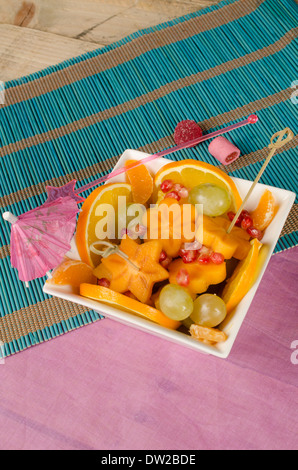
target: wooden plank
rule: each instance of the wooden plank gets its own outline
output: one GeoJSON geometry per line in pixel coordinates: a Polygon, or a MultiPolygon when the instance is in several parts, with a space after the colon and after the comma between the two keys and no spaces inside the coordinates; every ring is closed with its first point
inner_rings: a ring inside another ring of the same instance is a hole
{"type": "Polygon", "coordinates": [[[220,0],[83,0],[14,0],[0,2],[0,80],[5,81],[29,74],[72,57],[116,41],[140,29],[146,28],[161,23],[219,1],[220,0]]]}
{"type": "Polygon", "coordinates": [[[99,47],[100,45],[68,38],[35,30],[9,25],[0,25],[0,81],[6,81],[29,74],[72,57],[79,55],[99,47]]]}
{"type": "Polygon", "coordinates": [[[7,23],[20,26],[24,26],[73,38],[95,42],[99,44],[110,44],[137,30],[149,27],[154,25],[194,11],[217,2],[220,0],[83,0],[11,0],[7,2],[3,2],[0,6],[0,23],[7,23]]]}

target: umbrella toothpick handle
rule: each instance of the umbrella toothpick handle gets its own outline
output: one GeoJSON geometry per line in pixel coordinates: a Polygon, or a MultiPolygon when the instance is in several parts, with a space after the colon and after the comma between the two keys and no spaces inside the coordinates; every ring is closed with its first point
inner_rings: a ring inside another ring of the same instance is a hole
{"type": "Polygon", "coordinates": [[[109,242],[99,240],[99,241],[95,242],[91,245],[90,246],[90,251],[105,258],[111,255],[112,254],[116,254],[118,255],[124,259],[136,269],[139,271],[139,267],[132,262],[129,258],[118,246],[113,244],[109,242]],[[99,245],[107,247],[103,250],[100,250],[95,247],[95,245],[99,245]]]}
{"type": "Polygon", "coordinates": [[[234,226],[248,199],[265,170],[276,150],[281,148],[291,140],[293,139],[294,135],[290,128],[288,127],[284,129],[275,133],[271,138],[268,147],[271,150],[268,155],[257,176],[245,197],[241,205],[235,215],[227,231],[228,235],[230,233],[234,226]]]}

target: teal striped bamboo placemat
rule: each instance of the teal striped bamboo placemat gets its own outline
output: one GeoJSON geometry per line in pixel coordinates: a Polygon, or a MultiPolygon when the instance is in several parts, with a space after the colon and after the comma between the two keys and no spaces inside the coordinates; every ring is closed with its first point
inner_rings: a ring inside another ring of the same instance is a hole
{"type": "MultiPolygon", "coordinates": [[[[224,0],[219,4],[155,27],[140,31],[114,44],[69,60],[26,77],[5,83],[5,104],[0,107],[0,199],[1,211],[10,210],[18,215],[45,202],[45,185],[59,186],[75,178],[80,186],[108,172],[126,148],[132,148],[154,153],[173,145],[173,132],[177,123],[184,119],[192,119],[200,123],[204,131],[209,132],[238,121],[255,112],[260,120],[257,126],[250,126],[234,131],[231,139],[242,149],[242,157],[228,167],[222,168],[231,175],[251,180],[255,178],[267,154],[267,145],[272,134],[288,125],[297,135],[297,97],[295,91],[297,66],[297,6],[293,0],[224,0]]],[[[2,350],[6,356],[100,319],[99,315],[58,299],[50,298],[41,291],[45,279],[32,281],[28,290],[19,282],[15,271],[10,268],[9,247],[10,227],[1,221],[0,230],[0,281],[1,285],[0,320],[0,339],[4,343],[2,350]]],[[[297,136],[277,153],[262,179],[262,183],[297,191],[297,136]]],[[[275,253],[298,244],[297,200],[282,231],[275,253]]],[[[208,143],[174,154],[174,159],[195,158],[217,165],[207,150],[208,143]]]]}

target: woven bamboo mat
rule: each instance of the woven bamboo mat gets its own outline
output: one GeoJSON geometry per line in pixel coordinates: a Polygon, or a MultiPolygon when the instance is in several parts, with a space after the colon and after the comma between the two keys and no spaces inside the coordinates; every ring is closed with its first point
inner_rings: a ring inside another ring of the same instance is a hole
{"type": "MultiPolygon", "coordinates": [[[[0,107],[0,211],[9,210],[18,215],[45,202],[45,185],[59,186],[75,178],[78,187],[109,171],[126,148],[132,148],[152,152],[173,146],[173,131],[177,123],[183,119],[192,119],[200,123],[204,131],[212,131],[240,120],[255,112],[260,120],[257,126],[248,126],[233,132],[233,141],[242,149],[242,157],[228,167],[221,168],[233,176],[254,180],[267,154],[267,146],[272,133],[288,126],[297,134],[297,102],[294,85],[297,60],[295,39],[297,35],[297,6],[293,0],[226,0],[216,5],[156,27],[138,32],[114,44],[67,61],[42,71],[5,84],[5,104],[0,107]]],[[[28,290],[18,281],[16,272],[10,268],[9,245],[10,227],[1,221],[0,230],[0,270],[1,298],[0,339],[4,344],[2,349],[6,356],[100,319],[100,315],[59,299],[50,298],[41,291],[45,279],[32,281],[28,290]]],[[[262,179],[262,183],[297,191],[297,136],[277,153],[262,179]]],[[[281,251],[298,244],[297,202],[296,200],[274,252],[281,251]]],[[[175,159],[194,158],[214,164],[218,164],[207,151],[208,141],[193,149],[185,150],[173,155],[175,159]]]]}

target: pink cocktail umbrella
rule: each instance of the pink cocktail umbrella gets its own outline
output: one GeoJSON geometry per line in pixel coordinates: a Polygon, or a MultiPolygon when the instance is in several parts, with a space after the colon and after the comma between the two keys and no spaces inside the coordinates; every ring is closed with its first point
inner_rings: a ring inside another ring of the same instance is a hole
{"type": "Polygon", "coordinates": [[[59,198],[52,202],[48,202],[41,206],[25,213],[17,217],[10,212],[5,212],[2,217],[12,224],[10,248],[11,254],[11,265],[18,270],[19,279],[27,284],[31,280],[42,277],[62,262],[65,254],[69,251],[71,247],[70,243],[74,233],[76,225],[76,215],[79,211],[76,201],[72,198],[68,196],[63,198],[59,198]]]}
{"type": "Polygon", "coordinates": [[[247,125],[254,124],[258,121],[258,117],[255,115],[251,115],[246,119],[244,120],[208,134],[203,135],[195,139],[178,145],[146,157],[137,162],[125,167],[113,171],[108,174],[81,187],[75,190],[76,180],[73,180],[65,185],[60,187],[47,186],[48,197],[47,201],[52,201],[59,197],[67,195],[72,198],[77,202],[81,202],[85,200],[79,194],[89,189],[107,181],[112,178],[121,174],[122,174],[128,170],[149,162],[155,159],[169,155],[180,150],[193,147],[204,141],[209,140],[218,136],[247,125]]]}

